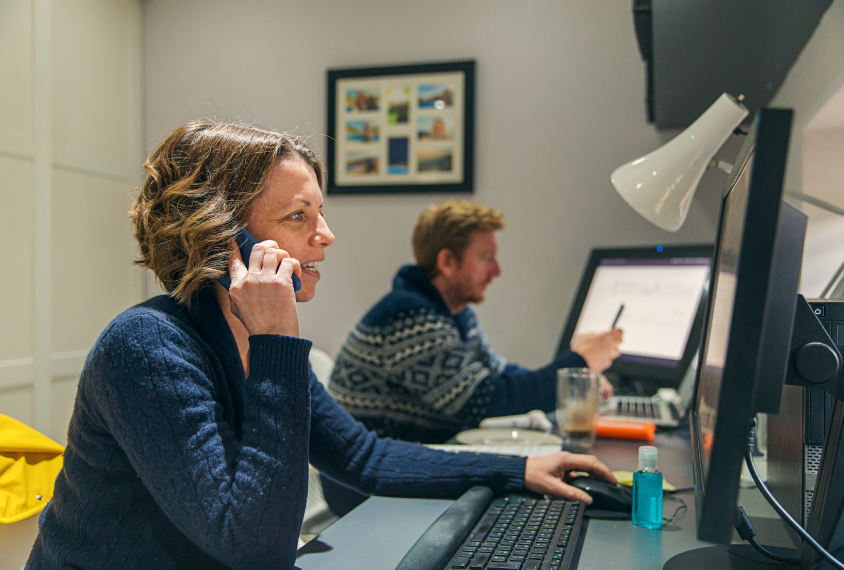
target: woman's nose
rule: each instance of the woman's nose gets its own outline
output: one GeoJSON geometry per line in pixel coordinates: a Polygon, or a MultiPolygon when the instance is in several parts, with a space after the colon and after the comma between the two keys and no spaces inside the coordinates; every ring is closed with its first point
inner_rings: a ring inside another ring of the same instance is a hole
{"type": "Polygon", "coordinates": [[[324,247],[328,247],[335,241],[335,237],[328,226],[327,223],[321,214],[319,217],[316,231],[314,235],[314,240],[317,245],[324,247]]]}

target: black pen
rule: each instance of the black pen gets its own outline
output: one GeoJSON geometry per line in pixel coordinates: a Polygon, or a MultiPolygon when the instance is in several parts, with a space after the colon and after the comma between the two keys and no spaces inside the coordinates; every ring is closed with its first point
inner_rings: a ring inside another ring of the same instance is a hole
{"type": "Polygon", "coordinates": [[[613,322],[611,326],[611,330],[615,329],[618,322],[625,306],[624,304],[621,304],[613,322]]]}

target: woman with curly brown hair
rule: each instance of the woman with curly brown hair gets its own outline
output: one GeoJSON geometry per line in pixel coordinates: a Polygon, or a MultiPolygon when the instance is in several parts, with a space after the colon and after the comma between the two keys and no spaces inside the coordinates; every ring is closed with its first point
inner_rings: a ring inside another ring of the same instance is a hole
{"type": "Polygon", "coordinates": [[[81,377],[62,471],[57,479],[54,497],[40,518],[40,532],[26,568],[292,568],[306,500],[309,461],[325,474],[367,493],[392,496],[455,497],[477,483],[501,492],[527,488],[589,501],[586,495],[560,481],[570,469],[587,470],[612,481],[610,471],[593,457],[561,453],[533,459],[477,454],[449,454],[413,444],[378,438],[346,414],[318,383],[308,367],[309,341],[299,338],[296,302],[312,299],[325,249],[335,240],[322,215],[322,163],[300,139],[247,125],[197,120],[174,131],[145,163],[147,178],[130,213],[141,252],[139,264],[151,269],[169,293],[128,309],[111,322],[92,348],[81,377]],[[232,243],[243,228],[260,240],[245,261],[232,243]],[[228,274],[232,282],[228,291],[215,280],[228,274]],[[301,278],[301,290],[294,292],[292,275],[301,278]]]}

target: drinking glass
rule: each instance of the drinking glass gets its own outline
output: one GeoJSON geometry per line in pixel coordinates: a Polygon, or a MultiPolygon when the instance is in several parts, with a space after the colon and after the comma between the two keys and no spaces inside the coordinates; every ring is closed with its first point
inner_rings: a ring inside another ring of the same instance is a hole
{"type": "Polygon", "coordinates": [[[595,439],[595,428],[594,419],[597,413],[599,396],[599,373],[595,373],[586,368],[563,368],[558,370],[556,418],[564,443],[565,448],[577,452],[584,452],[590,449],[595,439]]]}

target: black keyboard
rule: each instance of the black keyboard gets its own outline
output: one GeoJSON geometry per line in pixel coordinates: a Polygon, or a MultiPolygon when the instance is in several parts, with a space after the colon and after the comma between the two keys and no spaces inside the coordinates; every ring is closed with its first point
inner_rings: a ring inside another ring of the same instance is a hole
{"type": "Polygon", "coordinates": [[[581,525],[583,508],[579,502],[530,498],[517,494],[494,499],[478,523],[447,565],[445,569],[496,570],[529,570],[568,569],[581,525]]]}
{"type": "Polygon", "coordinates": [[[584,504],[556,499],[548,500],[529,495],[513,494],[495,498],[488,487],[475,486],[464,493],[430,526],[405,555],[395,570],[527,570],[572,569],[576,567],[583,519],[584,504]]]}

